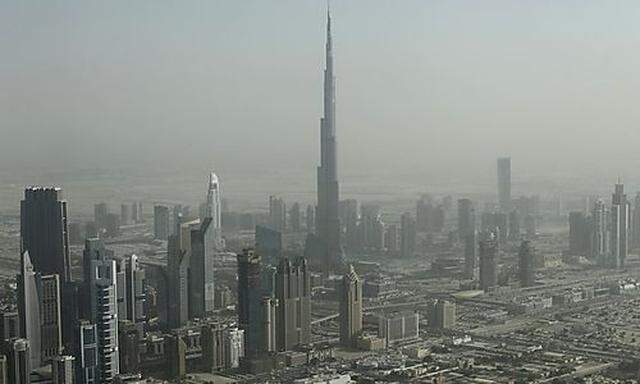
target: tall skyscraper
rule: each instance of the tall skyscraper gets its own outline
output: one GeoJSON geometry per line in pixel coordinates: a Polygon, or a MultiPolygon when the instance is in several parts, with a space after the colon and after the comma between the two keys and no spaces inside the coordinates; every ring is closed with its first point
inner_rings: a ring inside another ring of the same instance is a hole
{"type": "Polygon", "coordinates": [[[218,177],[214,172],[210,172],[207,194],[205,206],[205,217],[201,217],[201,222],[203,222],[206,217],[211,217],[211,222],[205,236],[206,236],[206,253],[213,255],[217,252],[222,251],[223,247],[222,230],[222,226],[221,185],[218,177]]]}
{"type": "Polygon", "coordinates": [[[85,266],[90,269],[84,273],[88,278],[87,285],[89,297],[89,320],[96,326],[97,340],[98,362],[97,383],[110,383],[119,372],[118,327],[116,261],[112,259],[100,239],[87,239],[84,257],[89,259],[85,261],[85,266]]]}
{"type": "Polygon", "coordinates": [[[169,327],[174,328],[178,328],[184,325],[189,319],[189,272],[191,253],[191,228],[199,225],[199,220],[183,223],[178,226],[176,234],[169,236],[168,247],[168,263],[167,267],[168,283],[168,319],[169,327]]]}
{"type": "Polygon", "coordinates": [[[283,246],[282,245],[282,236],[281,232],[272,229],[264,226],[257,225],[255,228],[255,248],[257,253],[261,256],[265,264],[277,265],[282,255],[283,246]]]}
{"type": "Polygon", "coordinates": [[[275,286],[275,294],[278,304],[276,311],[276,346],[279,351],[287,351],[296,346],[310,343],[311,337],[311,299],[310,272],[307,268],[307,264],[305,258],[301,258],[292,264],[288,259],[281,259],[277,268],[275,286]]]}
{"type": "Polygon", "coordinates": [[[608,266],[615,268],[623,267],[628,253],[629,225],[630,213],[629,204],[627,200],[626,194],[624,194],[624,187],[622,183],[618,182],[615,186],[614,192],[612,196],[611,217],[611,254],[609,260],[608,266]]]}
{"type": "Polygon", "coordinates": [[[491,232],[484,232],[482,238],[479,243],[479,258],[480,264],[479,268],[480,282],[480,288],[486,291],[493,287],[497,286],[497,272],[498,242],[495,233],[491,232]]]}
{"type": "Polygon", "coordinates": [[[301,217],[300,204],[296,201],[291,207],[289,211],[289,226],[291,231],[295,233],[300,232],[301,228],[301,217]]]}
{"type": "Polygon", "coordinates": [[[510,212],[511,206],[511,157],[504,157],[502,158],[498,158],[497,163],[497,178],[498,198],[498,202],[500,210],[504,213],[510,212]]]}
{"type": "Polygon", "coordinates": [[[275,349],[275,308],[277,304],[272,298],[264,295],[261,262],[261,257],[251,249],[245,249],[242,254],[238,254],[237,258],[238,266],[238,302],[237,307],[239,328],[244,330],[245,355],[250,358],[254,358],[275,349]]]}
{"type": "Polygon", "coordinates": [[[67,203],[62,198],[62,192],[61,188],[43,187],[30,187],[25,189],[24,198],[21,202],[21,253],[28,251],[35,270],[43,275],[58,274],[63,282],[71,281],[70,269],[69,246],[67,224],[67,203]]]}
{"type": "Polygon", "coordinates": [[[24,339],[28,344],[28,350],[29,366],[33,368],[40,367],[42,358],[41,353],[41,330],[40,301],[39,294],[40,276],[34,269],[31,260],[29,252],[25,251],[22,255],[20,273],[17,277],[18,293],[18,310],[20,318],[20,337],[24,339]]]}
{"type": "Polygon", "coordinates": [[[170,233],[170,218],[169,209],[167,206],[157,205],[154,208],[154,238],[161,240],[167,240],[170,233]]]}
{"type": "Polygon", "coordinates": [[[286,227],[286,205],[283,199],[275,196],[269,196],[269,225],[271,229],[281,232],[281,233],[285,231],[286,227]]]}
{"type": "Polygon", "coordinates": [[[322,254],[317,256],[321,259],[313,262],[322,265],[326,269],[334,269],[342,263],[342,252],[340,234],[339,207],[339,184],[338,179],[335,103],[335,84],[331,27],[331,17],[327,12],[326,68],[324,72],[324,115],[321,121],[321,161],[317,171],[317,194],[316,233],[319,239],[319,247],[322,254]]]}
{"type": "Polygon", "coordinates": [[[640,192],[638,192],[634,199],[632,215],[631,224],[631,231],[632,229],[631,238],[631,247],[635,249],[640,248],[640,192]]]}
{"type": "Polygon", "coordinates": [[[475,279],[477,266],[476,241],[476,218],[473,203],[470,199],[458,199],[458,236],[464,247],[464,256],[465,264],[464,273],[466,278],[471,279],[475,279]]]}
{"type": "Polygon", "coordinates": [[[416,222],[410,213],[406,212],[401,216],[400,243],[400,254],[402,258],[409,258],[415,256],[416,234],[416,222]]]}
{"type": "Polygon", "coordinates": [[[128,320],[134,323],[143,322],[146,317],[144,309],[146,297],[145,294],[145,271],[140,267],[137,255],[133,254],[125,257],[117,263],[118,268],[117,275],[118,307],[118,315],[121,320],[128,320]]]}
{"type": "Polygon", "coordinates": [[[214,306],[215,294],[214,289],[215,285],[214,276],[214,260],[216,247],[210,247],[207,242],[216,240],[208,236],[208,232],[212,229],[210,224],[214,222],[207,216],[201,224],[191,229],[191,254],[189,260],[189,318],[201,318],[214,310],[214,306]]]}
{"type": "Polygon", "coordinates": [[[521,287],[529,287],[535,285],[535,265],[534,261],[535,253],[535,249],[527,239],[521,243],[519,251],[519,273],[520,283],[521,287]]]}
{"type": "Polygon", "coordinates": [[[591,245],[591,257],[599,266],[605,266],[610,252],[610,237],[609,220],[610,216],[608,208],[602,199],[597,199],[594,204],[592,212],[591,245]]]}
{"type": "Polygon", "coordinates": [[[362,283],[351,264],[349,270],[343,277],[341,286],[339,303],[340,307],[339,315],[340,319],[340,343],[344,346],[353,347],[357,340],[356,338],[361,334],[363,325],[362,324],[363,307],[362,298],[362,283]]]}

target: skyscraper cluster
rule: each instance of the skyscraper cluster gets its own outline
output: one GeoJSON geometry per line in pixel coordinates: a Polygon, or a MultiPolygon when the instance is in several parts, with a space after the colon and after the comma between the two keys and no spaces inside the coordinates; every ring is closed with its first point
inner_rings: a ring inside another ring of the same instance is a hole
{"type": "Polygon", "coordinates": [[[633,219],[639,210],[639,206],[634,205],[633,211],[624,191],[624,185],[619,182],[615,184],[611,200],[611,205],[607,205],[603,199],[595,199],[589,215],[579,211],[570,212],[569,217],[569,252],[574,255],[584,256],[591,259],[593,263],[603,267],[616,268],[623,267],[635,238],[636,228],[632,227],[633,219]]]}

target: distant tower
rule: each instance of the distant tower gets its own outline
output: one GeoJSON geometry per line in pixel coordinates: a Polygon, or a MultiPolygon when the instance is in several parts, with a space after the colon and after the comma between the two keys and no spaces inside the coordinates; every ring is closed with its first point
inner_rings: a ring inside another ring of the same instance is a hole
{"type": "Polygon", "coordinates": [[[33,264],[34,270],[44,275],[58,274],[63,282],[71,281],[68,232],[67,227],[67,202],[62,199],[62,190],[58,188],[29,187],[25,189],[24,198],[21,202],[21,253],[28,251],[33,264]]]}
{"type": "Polygon", "coordinates": [[[622,183],[618,182],[615,186],[615,190],[612,196],[611,217],[611,254],[608,265],[610,267],[619,268],[624,266],[626,258],[628,254],[629,214],[629,204],[624,193],[624,187],[622,183]]]}
{"type": "Polygon", "coordinates": [[[605,266],[610,252],[610,232],[609,228],[610,220],[610,213],[606,205],[602,199],[596,199],[592,212],[591,249],[591,257],[599,266],[605,266]]]}
{"type": "Polygon", "coordinates": [[[271,229],[278,231],[282,233],[286,230],[286,207],[285,203],[283,199],[275,196],[269,196],[269,225],[271,229]]]}
{"type": "Polygon", "coordinates": [[[528,240],[526,240],[521,243],[519,251],[519,271],[520,283],[521,287],[529,287],[535,285],[535,275],[534,266],[535,248],[533,248],[528,240]]]}
{"type": "Polygon", "coordinates": [[[403,258],[408,258],[413,257],[415,253],[416,237],[416,222],[410,213],[407,212],[401,215],[400,234],[400,256],[403,258]]]}
{"type": "Polygon", "coordinates": [[[291,231],[295,233],[300,232],[301,228],[301,221],[300,204],[296,201],[291,207],[289,213],[289,226],[291,231]]]}
{"type": "Polygon", "coordinates": [[[352,347],[356,344],[356,338],[362,333],[362,317],[363,313],[362,292],[362,283],[351,264],[348,271],[344,276],[342,280],[342,284],[340,292],[340,310],[339,314],[340,318],[340,341],[343,346],[352,347]]]}
{"type": "Polygon", "coordinates": [[[205,217],[200,218],[202,222],[207,217],[211,217],[211,222],[205,236],[206,252],[213,255],[217,252],[221,251],[224,247],[222,236],[222,228],[221,213],[222,209],[221,202],[221,188],[218,176],[213,172],[210,173],[205,208],[205,217]]]}
{"type": "Polygon", "coordinates": [[[317,170],[317,192],[316,233],[319,239],[321,255],[317,255],[321,259],[313,261],[329,270],[334,269],[342,263],[342,253],[340,233],[339,208],[339,186],[338,177],[335,102],[335,85],[332,38],[331,33],[331,18],[328,11],[327,15],[326,68],[324,72],[324,115],[321,121],[320,150],[321,154],[320,165],[317,170]]]}
{"type": "Polygon", "coordinates": [[[498,158],[497,163],[497,172],[498,198],[498,202],[500,209],[503,213],[509,212],[511,208],[511,157],[504,157],[502,158],[498,158]]]}
{"type": "Polygon", "coordinates": [[[304,258],[299,259],[294,263],[283,257],[278,265],[275,284],[275,294],[278,304],[276,312],[276,343],[278,351],[286,351],[300,345],[309,344],[311,340],[311,298],[310,273],[307,268],[307,264],[304,258]]]}
{"type": "Polygon", "coordinates": [[[479,258],[480,266],[479,270],[480,280],[480,288],[486,291],[493,287],[497,286],[497,269],[498,247],[498,242],[495,233],[491,232],[485,232],[479,243],[479,258]]]}
{"type": "Polygon", "coordinates": [[[170,216],[169,209],[167,206],[157,205],[154,208],[154,238],[160,240],[167,240],[170,233],[170,216]]]}
{"type": "Polygon", "coordinates": [[[465,263],[464,274],[467,279],[476,279],[477,262],[476,241],[476,219],[474,206],[472,201],[468,199],[458,199],[458,235],[459,239],[464,245],[464,255],[465,263]]]}
{"type": "Polygon", "coordinates": [[[638,192],[635,197],[633,205],[632,219],[631,226],[632,233],[631,238],[632,248],[636,249],[640,248],[640,192],[638,192]]]}

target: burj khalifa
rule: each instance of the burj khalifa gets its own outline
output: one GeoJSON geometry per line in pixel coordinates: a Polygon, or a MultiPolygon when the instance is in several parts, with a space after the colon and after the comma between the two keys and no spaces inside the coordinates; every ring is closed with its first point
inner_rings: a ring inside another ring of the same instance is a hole
{"type": "Polygon", "coordinates": [[[326,60],[326,67],[324,73],[324,115],[321,121],[321,162],[317,170],[317,198],[316,233],[318,240],[319,261],[325,268],[334,269],[339,267],[342,260],[342,248],[340,243],[339,200],[339,187],[337,171],[337,153],[335,103],[335,84],[330,12],[328,10],[327,15],[326,60]]]}

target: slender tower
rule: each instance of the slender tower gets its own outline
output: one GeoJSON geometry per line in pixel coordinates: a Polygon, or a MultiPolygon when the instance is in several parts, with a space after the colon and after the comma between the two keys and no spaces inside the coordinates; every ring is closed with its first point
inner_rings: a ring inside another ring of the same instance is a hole
{"type": "Polygon", "coordinates": [[[328,9],[327,17],[326,66],[324,73],[324,115],[321,121],[321,163],[317,170],[317,202],[316,233],[320,241],[321,260],[314,260],[329,268],[335,268],[340,264],[342,252],[340,241],[340,225],[338,213],[339,199],[339,187],[337,171],[337,149],[335,119],[335,85],[331,29],[331,17],[328,9]]]}
{"type": "Polygon", "coordinates": [[[205,242],[206,252],[213,254],[218,251],[222,250],[223,246],[221,230],[221,196],[220,183],[217,176],[214,172],[210,172],[207,195],[205,207],[205,217],[200,218],[211,217],[211,222],[206,234],[205,242]]]}

